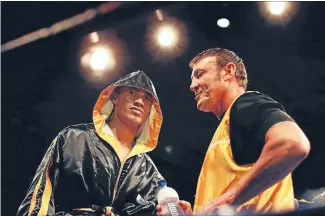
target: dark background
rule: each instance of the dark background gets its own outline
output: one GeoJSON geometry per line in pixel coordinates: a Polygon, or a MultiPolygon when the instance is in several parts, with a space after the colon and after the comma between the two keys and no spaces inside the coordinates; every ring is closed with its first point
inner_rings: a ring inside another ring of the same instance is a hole
{"type": "MultiPolygon", "coordinates": [[[[271,25],[260,14],[255,2],[233,2],[229,3],[217,2],[188,3],[184,2],[134,2],[89,22],[54,36],[48,37],[1,54],[1,112],[1,123],[2,215],[14,215],[24,197],[38,165],[51,141],[67,125],[92,122],[92,109],[102,86],[95,88],[80,75],[80,68],[78,64],[80,47],[86,35],[94,31],[107,32],[115,32],[115,36],[125,44],[118,69],[119,73],[127,73],[139,69],[143,69],[154,82],[160,101],[164,119],[157,149],[150,154],[161,172],[172,186],[179,192],[181,198],[193,202],[197,180],[207,147],[218,124],[217,119],[210,113],[202,113],[197,110],[193,95],[189,90],[191,72],[187,64],[197,53],[205,49],[218,46],[233,50],[243,58],[247,67],[249,82],[248,90],[256,90],[267,94],[284,105],[287,111],[298,123],[310,139],[312,148],[310,155],[293,173],[296,198],[304,197],[308,191],[325,187],[324,157],[325,147],[325,16],[325,2],[300,2],[297,12],[289,24],[277,26],[271,25]],[[147,34],[148,26],[154,16],[154,10],[158,8],[181,21],[186,28],[187,44],[180,48],[183,52],[176,57],[160,60],[155,57],[150,50],[147,34]],[[226,16],[231,22],[230,28],[222,29],[217,26],[216,21],[220,16],[226,16]],[[172,153],[165,151],[166,146],[172,146],[172,153]]],[[[1,44],[57,22],[99,5],[99,2],[1,2],[1,44]]]]}

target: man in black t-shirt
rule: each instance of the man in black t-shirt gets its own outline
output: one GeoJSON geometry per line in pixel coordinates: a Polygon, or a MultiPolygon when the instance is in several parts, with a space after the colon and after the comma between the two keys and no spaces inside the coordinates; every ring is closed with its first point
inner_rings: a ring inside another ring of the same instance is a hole
{"type": "MultiPolygon", "coordinates": [[[[296,123],[285,111],[282,105],[271,98],[259,92],[247,92],[247,74],[243,60],[233,52],[223,48],[211,48],[197,55],[190,63],[192,70],[190,90],[194,92],[198,110],[205,112],[213,112],[217,118],[221,121],[213,137],[205,158],[198,181],[194,207],[194,215],[206,215],[214,212],[226,204],[234,206],[237,211],[251,211],[264,213],[269,212],[280,212],[294,210],[294,199],[291,172],[309,155],[310,147],[308,139],[296,123]]],[[[193,215],[190,203],[183,201],[178,202],[189,215],[193,215]]],[[[164,215],[158,205],[158,215],[164,215]]]]}
{"type": "Polygon", "coordinates": [[[230,128],[230,137],[233,156],[236,163],[241,165],[250,164],[256,162],[262,151],[264,145],[267,132],[271,127],[277,123],[287,121],[294,121],[285,111],[282,105],[266,95],[258,92],[246,92],[239,97],[234,103],[231,109],[230,128]]]}

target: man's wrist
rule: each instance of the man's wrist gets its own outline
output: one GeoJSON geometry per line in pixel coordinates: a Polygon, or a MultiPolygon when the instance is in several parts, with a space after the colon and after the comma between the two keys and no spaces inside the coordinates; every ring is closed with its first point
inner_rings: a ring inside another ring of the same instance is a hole
{"type": "Polygon", "coordinates": [[[229,195],[226,200],[226,204],[232,205],[236,202],[237,198],[238,194],[237,196],[238,193],[236,188],[234,188],[229,191],[229,195]]]}
{"type": "Polygon", "coordinates": [[[229,204],[234,206],[238,206],[243,204],[243,196],[245,192],[247,187],[248,187],[248,176],[246,175],[231,189],[232,193],[232,196],[230,198],[230,202],[229,204]]]}

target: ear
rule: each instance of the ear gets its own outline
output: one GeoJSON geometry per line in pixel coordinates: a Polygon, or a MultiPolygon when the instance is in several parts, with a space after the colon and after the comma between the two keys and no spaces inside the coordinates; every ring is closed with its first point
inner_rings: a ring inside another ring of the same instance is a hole
{"type": "Polygon", "coordinates": [[[116,105],[117,103],[118,98],[119,94],[114,91],[114,93],[113,91],[110,97],[113,104],[116,105]]]}
{"type": "Polygon", "coordinates": [[[236,66],[234,63],[230,62],[225,65],[227,66],[224,66],[223,71],[223,79],[224,81],[228,81],[233,77],[235,76],[236,66]]]}

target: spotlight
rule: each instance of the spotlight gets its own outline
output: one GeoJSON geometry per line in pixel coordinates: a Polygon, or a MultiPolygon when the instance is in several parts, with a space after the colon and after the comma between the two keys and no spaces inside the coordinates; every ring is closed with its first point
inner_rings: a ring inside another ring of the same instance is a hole
{"type": "Polygon", "coordinates": [[[85,54],[81,56],[81,64],[82,68],[81,72],[83,77],[94,87],[98,86],[99,87],[103,84],[109,80],[113,79],[116,74],[115,69],[116,61],[110,48],[103,46],[95,46],[88,49],[85,54]]]}
{"type": "Polygon", "coordinates": [[[278,2],[258,2],[259,9],[260,13],[267,21],[268,22],[272,24],[279,24],[283,25],[286,24],[291,21],[295,14],[296,14],[298,7],[298,2],[282,2],[276,1],[278,2]]]}
{"type": "Polygon", "coordinates": [[[188,43],[188,39],[187,30],[185,24],[176,18],[166,15],[162,16],[161,10],[159,13],[157,12],[150,18],[147,27],[146,36],[147,40],[146,45],[148,52],[151,56],[154,61],[158,61],[164,63],[168,63],[172,59],[176,57],[181,55],[185,50],[188,43]]]}
{"type": "Polygon", "coordinates": [[[90,55],[89,59],[89,63],[90,67],[94,70],[100,70],[102,71],[108,68],[109,63],[109,59],[110,57],[108,51],[102,48],[98,48],[98,49],[93,51],[90,55]]]}
{"type": "Polygon", "coordinates": [[[98,82],[99,80],[97,79],[101,79],[105,80],[105,79],[113,70],[115,68],[116,62],[115,58],[113,57],[112,53],[108,48],[102,47],[92,47],[86,54],[82,56],[81,61],[83,68],[85,68],[87,80],[92,81],[98,82]]]}
{"type": "Polygon", "coordinates": [[[113,82],[128,65],[128,53],[124,42],[117,36],[115,31],[108,29],[107,30],[97,31],[84,36],[80,42],[80,47],[78,57],[80,59],[79,70],[80,74],[87,83],[90,86],[94,88],[103,88],[109,83],[113,82]]]}
{"type": "Polygon", "coordinates": [[[230,25],[230,21],[226,18],[222,18],[217,21],[217,25],[222,28],[226,28],[230,25]]]}
{"type": "Polygon", "coordinates": [[[82,57],[82,64],[87,67],[87,66],[94,71],[97,72],[101,71],[102,72],[106,70],[110,70],[114,69],[115,65],[115,59],[114,59],[110,50],[106,48],[102,47],[94,47],[87,53],[82,57]]]}
{"type": "Polygon", "coordinates": [[[163,26],[159,28],[157,36],[158,36],[158,43],[163,47],[170,47],[176,44],[177,40],[177,35],[176,31],[173,27],[169,26],[163,26]]]}
{"type": "Polygon", "coordinates": [[[285,11],[287,4],[286,6],[286,2],[269,2],[269,3],[268,7],[270,12],[272,13],[270,14],[276,15],[280,15],[285,11]]]}
{"type": "Polygon", "coordinates": [[[173,153],[173,147],[171,145],[167,145],[165,148],[165,151],[169,154],[173,153]]]}

